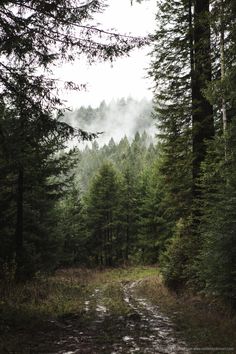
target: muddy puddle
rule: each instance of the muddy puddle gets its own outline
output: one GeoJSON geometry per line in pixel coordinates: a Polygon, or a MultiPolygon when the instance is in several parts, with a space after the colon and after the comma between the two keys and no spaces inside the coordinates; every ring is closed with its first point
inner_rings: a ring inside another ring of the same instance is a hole
{"type": "Polygon", "coordinates": [[[53,354],[114,354],[130,353],[145,354],[161,354],[166,353],[171,354],[188,353],[187,346],[181,339],[177,338],[172,324],[169,318],[162,314],[157,306],[151,305],[146,299],[139,297],[135,294],[135,289],[138,285],[138,281],[132,283],[120,284],[122,297],[121,300],[126,308],[125,314],[115,314],[111,312],[106,304],[105,297],[102,289],[95,289],[93,293],[88,297],[84,303],[84,312],[77,315],[68,314],[59,320],[55,321],[49,321],[47,324],[47,330],[38,330],[22,343],[22,349],[19,348],[19,353],[29,354],[38,354],[42,353],[53,354]]]}

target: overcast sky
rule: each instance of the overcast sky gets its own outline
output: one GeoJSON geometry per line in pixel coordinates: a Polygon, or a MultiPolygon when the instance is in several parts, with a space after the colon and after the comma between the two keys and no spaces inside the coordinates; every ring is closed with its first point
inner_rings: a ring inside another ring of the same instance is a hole
{"type": "MultiPolygon", "coordinates": [[[[150,79],[144,78],[147,74],[145,69],[148,68],[150,61],[148,54],[150,52],[150,48],[137,49],[132,52],[129,57],[119,58],[112,63],[98,63],[91,65],[87,64],[84,60],[76,60],[73,64],[67,64],[57,69],[56,73],[61,79],[74,81],[78,83],[87,83],[87,92],[75,92],[63,93],[63,98],[67,100],[67,105],[76,108],[82,105],[90,105],[94,107],[98,106],[103,99],[108,102],[113,99],[131,96],[135,98],[152,98],[152,94],[149,88],[153,85],[150,79]]],[[[143,36],[154,32],[155,26],[156,0],[144,0],[140,5],[134,1],[132,7],[129,0],[107,0],[108,6],[104,13],[97,16],[96,21],[101,23],[102,27],[106,29],[114,28],[120,33],[143,36]]]]}

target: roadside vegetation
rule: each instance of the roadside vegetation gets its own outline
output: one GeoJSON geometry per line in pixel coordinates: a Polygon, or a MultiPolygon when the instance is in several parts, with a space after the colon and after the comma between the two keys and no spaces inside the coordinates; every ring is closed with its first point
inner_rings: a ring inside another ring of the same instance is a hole
{"type": "Polygon", "coordinates": [[[116,307],[117,295],[120,291],[119,282],[129,282],[158,274],[156,267],[135,267],[133,268],[121,268],[105,270],[91,270],[84,268],[77,268],[65,270],[58,270],[55,275],[47,277],[39,275],[33,280],[26,283],[17,284],[14,280],[6,279],[0,284],[1,300],[0,304],[1,324],[3,330],[3,325],[7,325],[7,327],[33,324],[37,322],[70,314],[77,314],[84,311],[84,304],[88,296],[93,293],[95,288],[103,288],[107,298],[107,303],[110,303],[112,308],[116,307]]]}
{"type": "MultiPolygon", "coordinates": [[[[0,311],[1,315],[0,330],[0,352],[14,352],[20,345],[22,354],[25,350],[24,343],[31,341],[38,336],[42,341],[46,334],[51,337],[50,342],[62,330],[65,322],[73,320],[82,332],[94,321],[98,304],[109,315],[108,320],[111,326],[119,319],[126,319],[133,315],[133,311],[124,300],[124,287],[135,282],[135,294],[139,297],[145,298],[149,303],[159,308],[161,313],[168,316],[173,323],[176,335],[184,338],[189,348],[236,348],[235,332],[236,326],[236,319],[231,312],[218,302],[211,301],[191,294],[177,294],[166,288],[157,267],[144,267],[140,266],[109,269],[96,269],[92,270],[84,268],[61,269],[57,271],[55,275],[47,277],[39,276],[33,281],[23,284],[17,284],[9,279],[1,284],[1,296],[0,311]],[[89,303],[89,313],[85,303],[89,303]]],[[[215,351],[211,353],[226,353],[230,351],[215,351]]],[[[104,344],[105,338],[98,339],[104,344]]],[[[200,354],[205,352],[197,350],[200,354]]]]}
{"type": "Polygon", "coordinates": [[[175,324],[176,330],[184,336],[189,348],[198,349],[197,353],[224,353],[235,352],[236,348],[236,340],[235,336],[236,326],[236,318],[235,314],[230,307],[227,307],[216,299],[205,297],[188,292],[183,292],[177,293],[167,288],[164,284],[161,276],[146,279],[140,283],[136,290],[138,294],[149,299],[150,302],[159,306],[161,311],[170,317],[175,324]],[[225,350],[221,350],[218,348],[225,348],[225,350]],[[209,350],[211,347],[213,350],[209,350]]]}

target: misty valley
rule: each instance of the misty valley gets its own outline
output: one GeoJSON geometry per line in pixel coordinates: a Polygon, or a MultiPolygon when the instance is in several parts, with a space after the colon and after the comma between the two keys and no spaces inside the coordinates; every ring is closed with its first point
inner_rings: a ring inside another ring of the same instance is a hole
{"type": "MultiPolygon", "coordinates": [[[[146,99],[138,100],[131,97],[126,98],[114,99],[108,103],[102,101],[99,106],[94,108],[90,106],[85,107],[85,106],[65,112],[63,118],[64,121],[72,126],[80,128],[88,132],[101,133],[98,137],[97,142],[100,146],[108,143],[112,137],[118,143],[125,135],[129,139],[133,138],[137,132],[142,133],[145,131],[149,135],[153,137],[155,136],[156,132],[155,122],[153,118],[153,106],[152,101],[146,99]]],[[[85,141],[83,145],[80,144],[79,147],[83,147],[89,143],[85,141]]],[[[79,144],[76,141],[76,147],[79,144]]]]}

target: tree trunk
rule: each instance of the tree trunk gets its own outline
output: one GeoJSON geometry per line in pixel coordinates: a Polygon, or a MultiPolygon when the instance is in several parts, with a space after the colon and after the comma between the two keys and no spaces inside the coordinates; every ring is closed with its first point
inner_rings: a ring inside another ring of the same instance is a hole
{"type": "Polygon", "coordinates": [[[129,251],[130,235],[130,219],[128,214],[127,216],[127,221],[126,219],[127,224],[126,231],[126,241],[125,256],[125,260],[128,261],[129,257],[129,251]]]}
{"type": "Polygon", "coordinates": [[[17,262],[18,264],[21,260],[23,249],[23,245],[24,241],[23,236],[23,195],[24,175],[24,171],[23,166],[20,166],[18,171],[17,184],[17,205],[16,226],[15,232],[16,252],[16,256],[17,262]]]}
{"type": "MultiPolygon", "coordinates": [[[[224,9],[224,0],[221,0],[221,9],[220,28],[220,47],[221,75],[221,80],[223,83],[225,76],[225,32],[224,25],[225,27],[224,20],[225,22],[224,9]]],[[[226,104],[224,92],[222,92],[222,111],[223,131],[225,135],[227,128],[227,119],[226,104]]]]}
{"type": "Polygon", "coordinates": [[[207,86],[207,83],[211,81],[211,66],[210,43],[210,32],[209,9],[209,0],[195,0],[194,24],[193,37],[193,61],[194,69],[192,73],[192,93],[193,111],[192,115],[193,137],[193,196],[198,197],[201,193],[197,185],[197,183],[200,173],[200,168],[201,164],[204,160],[206,153],[206,141],[214,137],[214,131],[213,108],[212,106],[204,96],[204,90],[207,86]]]}

